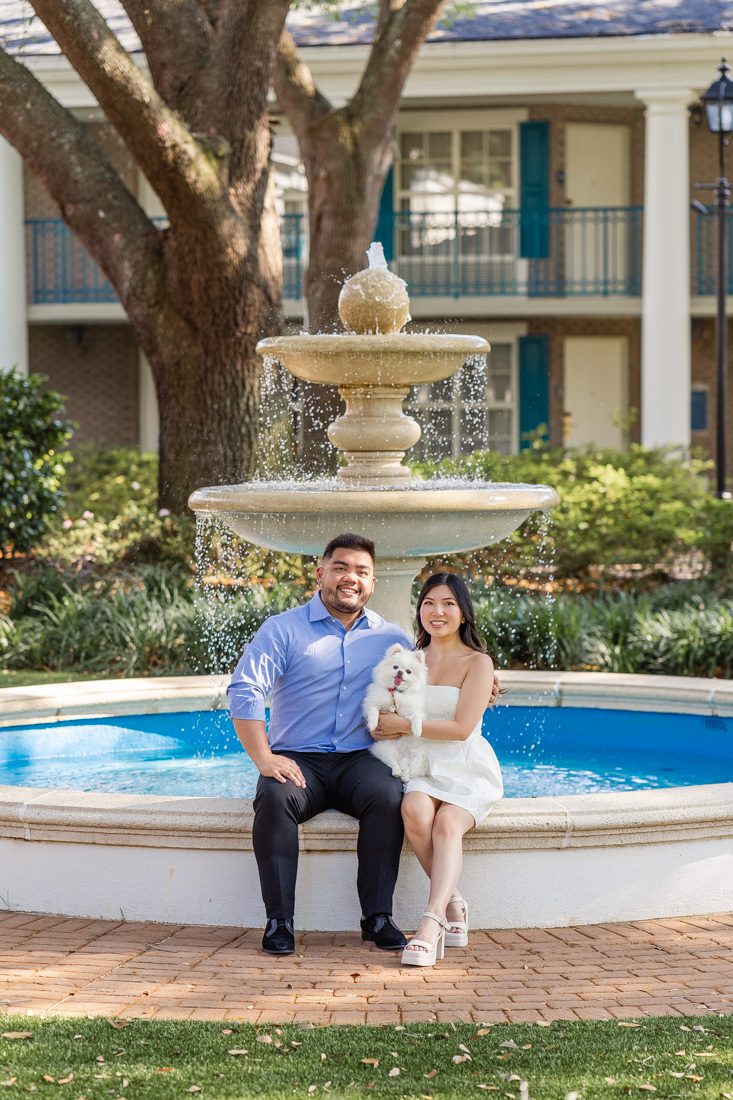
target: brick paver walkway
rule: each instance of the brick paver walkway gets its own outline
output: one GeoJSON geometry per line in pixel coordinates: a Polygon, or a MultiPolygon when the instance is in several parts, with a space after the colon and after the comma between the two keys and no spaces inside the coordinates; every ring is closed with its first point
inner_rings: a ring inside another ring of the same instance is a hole
{"type": "Polygon", "coordinates": [[[645,1015],[681,1015],[733,1012],[733,915],[724,915],[556,929],[472,932],[469,949],[450,949],[435,968],[400,968],[399,957],[380,952],[352,933],[304,933],[298,937],[295,956],[275,960],[259,951],[260,930],[87,920],[6,912],[0,915],[0,1012],[242,1020],[251,1022],[382,1023],[441,1020],[498,1022],[532,1020],[621,1018],[645,1015]]]}

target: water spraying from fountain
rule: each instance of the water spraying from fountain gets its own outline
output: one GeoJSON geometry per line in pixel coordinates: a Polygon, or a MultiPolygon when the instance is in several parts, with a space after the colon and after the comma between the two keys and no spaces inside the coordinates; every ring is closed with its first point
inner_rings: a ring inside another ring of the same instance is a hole
{"type": "Polygon", "coordinates": [[[412,632],[411,584],[429,557],[485,547],[511,534],[534,510],[551,508],[559,502],[555,490],[547,486],[503,484],[458,479],[425,481],[415,478],[404,462],[405,452],[420,440],[421,426],[402,409],[412,387],[449,378],[471,357],[488,353],[490,345],[480,337],[448,334],[413,334],[400,331],[410,316],[406,284],[388,269],[379,243],[369,248],[370,266],[347,280],[339,297],[339,312],[347,333],[268,338],[257,344],[260,355],[276,358],[283,368],[302,381],[337,386],[346,408],[328,428],[328,437],[347,460],[334,479],[298,483],[258,482],[198,489],[188,503],[196,513],[216,513],[237,534],[260,547],[317,556],[331,537],[348,530],[367,534],[377,545],[379,582],[370,606],[412,632]]]}

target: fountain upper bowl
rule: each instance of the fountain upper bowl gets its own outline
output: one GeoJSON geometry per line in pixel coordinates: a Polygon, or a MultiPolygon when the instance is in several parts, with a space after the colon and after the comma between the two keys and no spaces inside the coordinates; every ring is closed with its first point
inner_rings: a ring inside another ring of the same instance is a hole
{"type": "Polygon", "coordinates": [[[409,386],[443,380],[457,371],[470,356],[487,354],[491,345],[479,336],[447,334],[400,333],[391,335],[379,334],[338,334],[273,337],[261,340],[256,347],[260,355],[277,359],[291,374],[303,381],[336,386],[409,386]]]}

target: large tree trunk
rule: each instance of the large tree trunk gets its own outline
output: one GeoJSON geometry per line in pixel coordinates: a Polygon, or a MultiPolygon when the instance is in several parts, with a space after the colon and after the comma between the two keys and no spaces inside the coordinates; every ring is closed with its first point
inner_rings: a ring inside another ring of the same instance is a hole
{"type": "Polygon", "coordinates": [[[196,232],[168,230],[164,249],[167,260],[159,273],[158,296],[132,294],[125,305],[137,339],[149,359],[156,385],[160,420],[159,498],[161,505],[179,513],[185,509],[189,494],[197,487],[237,482],[256,472],[259,419],[259,398],[262,361],[255,351],[258,340],[280,329],[279,271],[281,259],[277,221],[266,212],[257,231],[246,229],[247,218],[240,215],[237,226],[203,238],[196,232]],[[249,246],[259,233],[259,251],[249,246]]]}
{"type": "Polygon", "coordinates": [[[159,502],[176,513],[185,511],[189,495],[194,488],[209,485],[236,483],[253,472],[257,451],[256,429],[258,416],[259,374],[253,338],[230,350],[216,340],[207,348],[198,343],[176,348],[167,361],[159,361],[153,365],[159,379],[158,390],[160,426],[159,502]]]}
{"type": "Polygon", "coordinates": [[[223,5],[192,0],[121,0],[146,51],[149,75],[127,54],[92,0],[32,0],[35,11],[96,99],[162,203],[170,226],[162,231],[152,223],[114,167],[80,122],[57,101],[24,64],[0,47],[0,133],[12,142],[47,188],[68,225],[79,237],[115,286],[138,343],[151,364],[160,406],[160,505],[184,511],[189,493],[201,484],[231,482],[253,472],[256,456],[260,363],[253,350],[258,339],[280,326],[281,258],[278,226],[267,184],[271,139],[268,98],[275,54],[291,0],[241,0],[223,5]]]}
{"type": "Polygon", "coordinates": [[[390,161],[389,137],[375,148],[367,148],[361,139],[358,126],[351,123],[345,114],[340,115],[312,128],[308,148],[304,150],[309,187],[310,252],[306,279],[307,327],[309,332],[336,331],[340,326],[337,308],[338,295],[346,278],[366,265],[365,252],[374,236],[383,184],[390,161]]]}

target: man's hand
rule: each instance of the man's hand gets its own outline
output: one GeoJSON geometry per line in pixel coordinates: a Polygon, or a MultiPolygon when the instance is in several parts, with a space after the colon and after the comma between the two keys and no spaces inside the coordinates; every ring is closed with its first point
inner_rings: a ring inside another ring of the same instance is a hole
{"type": "Polygon", "coordinates": [[[284,783],[289,780],[296,786],[305,789],[306,785],[305,779],[298,765],[288,757],[273,754],[256,765],[261,775],[274,778],[279,782],[284,783]]]}
{"type": "Polygon", "coordinates": [[[375,730],[370,733],[374,740],[393,739],[400,737],[412,731],[408,720],[397,714],[390,712],[380,712],[378,725],[375,730]]]}
{"type": "Polygon", "coordinates": [[[498,676],[495,671],[491,694],[488,706],[493,707],[497,701],[500,692],[501,684],[498,676]]]}

